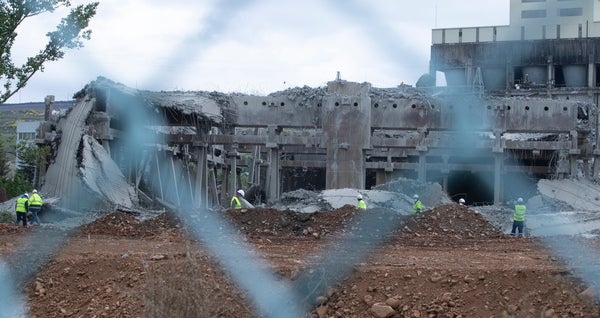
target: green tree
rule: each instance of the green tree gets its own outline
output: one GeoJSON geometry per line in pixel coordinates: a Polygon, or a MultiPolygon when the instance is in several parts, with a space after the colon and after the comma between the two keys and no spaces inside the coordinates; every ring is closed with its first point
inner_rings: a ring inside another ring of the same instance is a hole
{"type": "Polygon", "coordinates": [[[9,160],[8,152],[5,146],[4,142],[4,138],[1,133],[0,136],[0,184],[4,183],[8,178],[9,172],[9,160]]]}
{"type": "Polygon", "coordinates": [[[0,186],[1,187],[5,188],[6,192],[7,198],[12,198],[20,195],[27,191],[32,191],[33,187],[26,179],[21,173],[16,173],[11,179],[7,180],[4,184],[0,186]]]}
{"type": "Polygon", "coordinates": [[[50,146],[43,146],[39,147],[34,144],[22,141],[17,146],[17,156],[20,162],[19,173],[29,182],[35,185],[38,183],[37,177],[39,176],[39,171],[45,168],[46,158],[50,151],[50,146]]]}
{"type": "Polygon", "coordinates": [[[48,41],[44,48],[34,56],[28,58],[26,62],[19,66],[15,65],[11,55],[14,42],[17,36],[17,29],[25,19],[44,13],[51,12],[60,7],[71,7],[70,0],[5,0],[0,2],[0,85],[0,104],[5,102],[19,90],[24,87],[29,79],[38,71],[43,72],[45,62],[60,60],[64,55],[64,50],[82,47],[84,40],[89,40],[92,31],[88,29],[89,22],[96,12],[98,2],[82,5],[72,8],[67,16],[61,19],[55,30],[47,33],[48,41]]]}

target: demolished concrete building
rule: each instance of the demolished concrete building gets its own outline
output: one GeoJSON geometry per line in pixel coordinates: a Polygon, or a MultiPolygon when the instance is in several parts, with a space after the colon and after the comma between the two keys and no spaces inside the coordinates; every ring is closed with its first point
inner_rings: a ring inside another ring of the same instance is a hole
{"type": "Polygon", "coordinates": [[[316,190],[349,188],[368,189],[400,177],[439,183],[450,196],[469,194],[471,202],[498,203],[515,195],[522,178],[559,178],[576,176],[584,165],[587,176],[598,176],[597,145],[598,113],[595,105],[582,102],[549,99],[483,97],[476,94],[431,94],[413,87],[375,88],[368,83],[356,83],[337,79],[320,88],[298,87],[264,96],[210,92],[152,92],[136,90],[103,78],[98,78],[76,94],[77,105],[57,123],[44,123],[43,142],[58,149],[50,159],[42,190],[50,196],[64,197],[117,182],[95,182],[81,176],[93,170],[105,180],[124,178],[129,187],[125,192],[121,186],[109,191],[127,197],[109,201],[125,205],[140,200],[179,206],[190,204],[199,207],[228,206],[229,198],[238,188],[246,187],[247,197],[253,204],[277,200],[283,192],[299,189],[316,190]],[[93,169],[83,163],[84,158],[97,158],[101,162],[105,157],[113,160],[119,173],[109,172],[111,165],[96,165],[93,169]],[[95,143],[101,145],[107,155],[100,155],[95,143]],[[247,183],[242,183],[242,175],[247,175],[247,183]]]}

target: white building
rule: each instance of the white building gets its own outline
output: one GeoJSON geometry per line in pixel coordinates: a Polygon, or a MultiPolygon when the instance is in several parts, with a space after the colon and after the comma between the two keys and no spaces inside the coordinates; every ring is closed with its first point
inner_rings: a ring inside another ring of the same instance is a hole
{"type": "MultiPolygon", "coordinates": [[[[17,135],[16,142],[18,146],[21,142],[34,143],[37,136],[37,130],[40,125],[40,121],[35,121],[31,122],[17,122],[17,135]]],[[[20,167],[20,162],[17,155],[16,157],[16,161],[15,163],[18,170],[20,167]]]]}

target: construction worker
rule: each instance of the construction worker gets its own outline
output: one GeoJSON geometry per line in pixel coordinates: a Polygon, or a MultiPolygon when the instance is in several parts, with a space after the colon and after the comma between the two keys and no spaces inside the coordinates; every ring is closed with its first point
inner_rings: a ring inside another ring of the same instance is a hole
{"type": "Polygon", "coordinates": [[[515,235],[517,230],[520,236],[523,236],[524,222],[525,218],[526,208],[525,204],[523,202],[523,198],[519,197],[516,204],[515,203],[513,218],[513,224],[511,232],[511,235],[515,235]]]}
{"type": "Polygon", "coordinates": [[[21,220],[24,227],[28,226],[27,225],[27,214],[29,207],[29,197],[28,193],[24,193],[22,196],[17,199],[15,206],[16,216],[17,218],[15,224],[17,224],[18,225],[21,220]]]}
{"type": "Polygon", "coordinates": [[[243,197],[244,197],[245,193],[244,190],[241,189],[236,192],[236,193],[231,199],[230,204],[230,208],[239,209],[243,208],[240,200],[240,196],[243,197]]]}
{"type": "Polygon", "coordinates": [[[38,225],[41,225],[38,215],[38,214],[41,210],[43,202],[42,198],[41,197],[38,193],[36,189],[32,190],[32,194],[29,199],[29,211],[31,212],[32,216],[32,224],[34,223],[38,225]]]}
{"type": "Polygon", "coordinates": [[[363,209],[364,211],[367,207],[366,206],[365,200],[364,202],[363,198],[361,194],[358,194],[357,197],[358,203],[357,205],[358,209],[363,209]]]}
{"type": "Polygon", "coordinates": [[[465,205],[465,200],[462,198],[460,198],[459,201],[459,205],[465,205]]]}
{"type": "Polygon", "coordinates": [[[413,210],[413,214],[416,213],[422,213],[422,203],[420,200],[418,195],[416,194],[415,193],[413,197],[414,199],[413,210]]]}

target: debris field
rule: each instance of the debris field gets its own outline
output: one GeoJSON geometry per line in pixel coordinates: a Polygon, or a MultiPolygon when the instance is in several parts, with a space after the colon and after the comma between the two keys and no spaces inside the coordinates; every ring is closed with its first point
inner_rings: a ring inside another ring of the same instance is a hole
{"type": "MultiPolygon", "coordinates": [[[[406,216],[374,210],[360,211],[349,205],[335,210],[305,213],[267,209],[229,210],[222,213],[237,229],[243,239],[264,257],[274,273],[292,285],[310,269],[319,271],[314,256],[336,245],[337,239],[346,238],[357,244],[370,240],[376,243],[365,257],[352,264],[349,273],[319,293],[305,295],[308,317],[600,317],[596,295],[535,237],[509,237],[485,220],[481,215],[465,206],[452,203],[438,206],[417,215],[406,216]],[[359,219],[370,216],[392,225],[390,233],[380,232],[378,228],[361,229],[359,219]]],[[[23,288],[31,317],[258,317],[248,296],[222,270],[218,262],[176,216],[168,212],[142,222],[126,212],[114,212],[79,228],[23,288]]],[[[35,227],[25,229],[11,224],[0,224],[0,255],[10,257],[19,247],[18,242],[40,229],[35,227]]],[[[595,239],[587,239],[586,244],[599,246],[595,239]]],[[[332,254],[343,255],[339,250],[332,254]]]]}

